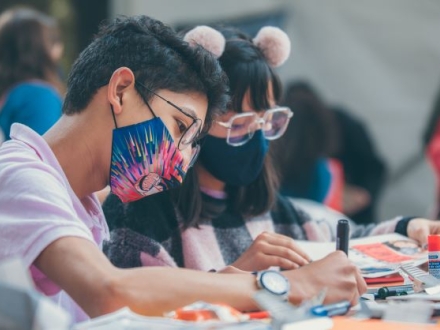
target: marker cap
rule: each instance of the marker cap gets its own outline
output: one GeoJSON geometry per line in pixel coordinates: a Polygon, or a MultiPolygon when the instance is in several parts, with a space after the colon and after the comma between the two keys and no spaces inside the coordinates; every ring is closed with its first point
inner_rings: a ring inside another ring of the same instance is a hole
{"type": "Polygon", "coordinates": [[[440,251],[440,235],[429,235],[428,238],[428,251],[440,251]]]}

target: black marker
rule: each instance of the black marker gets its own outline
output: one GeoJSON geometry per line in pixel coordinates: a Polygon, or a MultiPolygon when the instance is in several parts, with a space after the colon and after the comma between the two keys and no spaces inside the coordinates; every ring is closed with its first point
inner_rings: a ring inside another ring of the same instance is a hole
{"type": "Polygon", "coordinates": [[[406,295],[414,293],[414,290],[396,289],[398,288],[388,287],[383,287],[379,289],[377,293],[377,298],[375,295],[375,299],[382,299],[386,299],[386,297],[399,296],[406,295]]]}
{"type": "Polygon", "coordinates": [[[345,219],[342,219],[338,221],[337,227],[336,246],[336,250],[340,250],[344,252],[348,257],[349,237],[349,221],[345,219]]]}

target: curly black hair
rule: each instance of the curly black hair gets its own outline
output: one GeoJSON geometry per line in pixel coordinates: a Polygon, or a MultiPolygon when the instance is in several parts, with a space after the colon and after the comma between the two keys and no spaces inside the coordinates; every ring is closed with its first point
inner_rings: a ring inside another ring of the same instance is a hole
{"type": "MultiPolygon", "coordinates": [[[[169,27],[159,21],[144,15],[130,17],[120,16],[108,24],[102,25],[99,32],[91,43],[80,55],[73,66],[68,79],[67,88],[67,93],[63,107],[63,112],[68,115],[81,112],[89,103],[99,88],[107,85],[114,71],[121,67],[128,67],[134,72],[136,81],[140,82],[153,91],[167,89],[176,92],[199,92],[208,96],[208,109],[203,132],[207,132],[216,113],[224,109],[228,100],[227,94],[228,84],[227,78],[218,62],[211,53],[198,46],[192,47],[180,37],[169,27]]],[[[138,89],[139,94],[147,101],[151,98],[152,94],[138,89]]]]}

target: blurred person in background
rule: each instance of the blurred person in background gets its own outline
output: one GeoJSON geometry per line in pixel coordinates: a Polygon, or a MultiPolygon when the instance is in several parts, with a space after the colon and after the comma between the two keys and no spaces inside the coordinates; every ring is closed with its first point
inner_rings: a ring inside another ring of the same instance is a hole
{"type": "Polygon", "coordinates": [[[364,123],[352,115],[346,110],[340,107],[326,105],[316,91],[308,82],[302,81],[291,82],[284,98],[284,105],[292,107],[298,115],[295,121],[289,126],[285,135],[280,141],[276,141],[274,151],[281,177],[282,186],[282,192],[293,197],[311,199],[325,204],[347,215],[355,222],[361,224],[372,223],[376,221],[376,205],[382,188],[385,182],[386,172],[385,163],[375,149],[373,141],[364,123]],[[287,144],[291,153],[283,152],[287,144]]]}
{"type": "Polygon", "coordinates": [[[272,144],[272,151],[275,166],[280,176],[280,192],[284,195],[292,197],[311,200],[331,206],[341,212],[341,206],[331,205],[330,201],[334,192],[335,175],[332,171],[332,161],[329,156],[335,151],[337,140],[336,124],[334,116],[321,100],[311,93],[308,85],[301,81],[292,81],[287,86],[281,104],[291,108],[295,114],[294,120],[291,121],[284,135],[272,144]]]}
{"type": "Polygon", "coordinates": [[[432,169],[435,176],[436,184],[436,189],[435,204],[433,208],[432,217],[436,219],[440,219],[440,119],[440,89],[439,89],[432,107],[431,113],[427,122],[426,125],[423,137],[423,145],[426,155],[428,161],[432,169]]]}
{"type": "Polygon", "coordinates": [[[377,207],[380,196],[386,182],[387,174],[387,168],[384,160],[375,147],[375,144],[366,124],[343,107],[333,106],[331,108],[336,118],[337,123],[340,136],[339,141],[339,147],[333,157],[339,160],[343,164],[344,181],[343,210],[351,219],[360,224],[367,224],[377,221],[377,207]]]}
{"type": "Polygon", "coordinates": [[[63,52],[63,48],[57,23],[54,18],[30,8],[20,8],[7,9],[0,16],[0,135],[7,141],[10,137],[10,127],[15,122],[25,124],[41,135],[45,132],[61,117],[62,97],[64,86],[59,75],[58,64],[63,52]]]}

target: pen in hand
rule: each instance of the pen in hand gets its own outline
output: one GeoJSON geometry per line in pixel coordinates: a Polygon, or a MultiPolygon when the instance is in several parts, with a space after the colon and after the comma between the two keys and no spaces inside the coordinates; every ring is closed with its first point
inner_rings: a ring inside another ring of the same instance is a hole
{"type": "Polygon", "coordinates": [[[340,219],[342,220],[339,220],[337,225],[336,242],[336,250],[340,250],[344,252],[348,257],[349,237],[349,221],[345,219],[340,219]]]}

